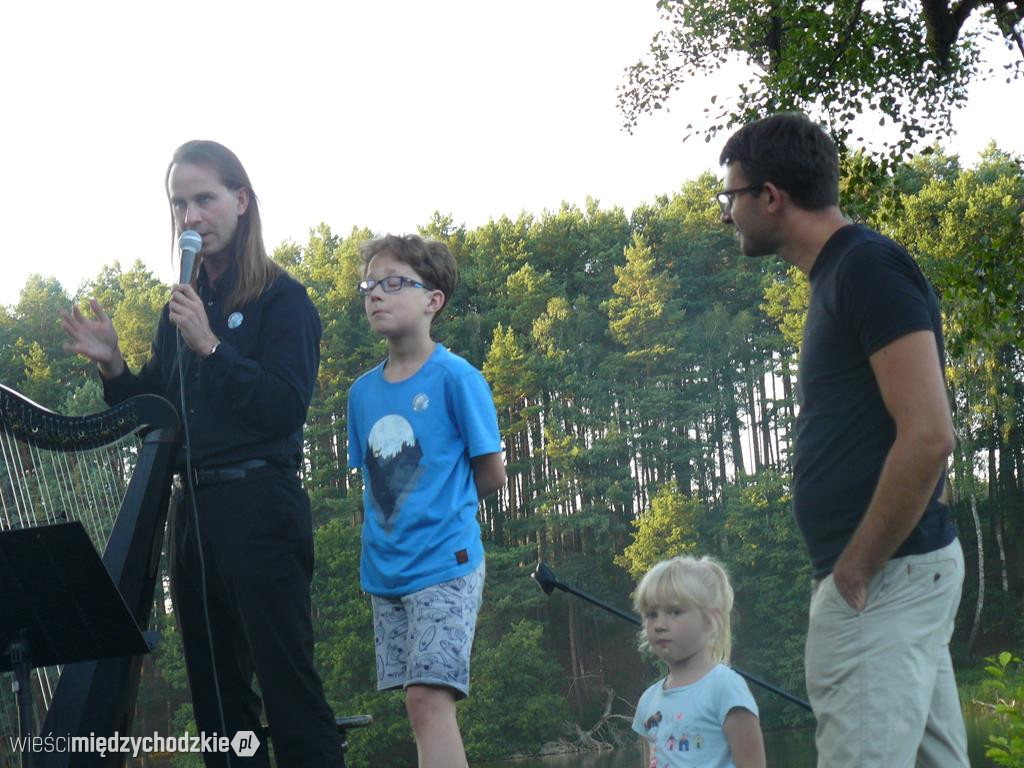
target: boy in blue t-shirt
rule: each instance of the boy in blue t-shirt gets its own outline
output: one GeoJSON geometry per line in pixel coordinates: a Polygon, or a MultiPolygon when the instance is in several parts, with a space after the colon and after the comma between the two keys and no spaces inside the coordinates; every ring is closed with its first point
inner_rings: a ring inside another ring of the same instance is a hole
{"type": "Polygon", "coordinates": [[[480,371],[430,338],[431,321],[445,308],[457,281],[457,264],[444,243],[390,235],[363,244],[363,280],[358,287],[371,328],[388,340],[388,358],[354,382],[348,398],[349,467],[362,469],[364,484],[364,516],[361,561],[361,586],[372,595],[378,690],[405,688],[407,712],[416,737],[420,768],[467,766],[455,713],[455,702],[468,694],[470,654],[484,581],[484,555],[476,513],[479,499],[498,490],[506,481],[496,414],[490,389],[480,371]]]}

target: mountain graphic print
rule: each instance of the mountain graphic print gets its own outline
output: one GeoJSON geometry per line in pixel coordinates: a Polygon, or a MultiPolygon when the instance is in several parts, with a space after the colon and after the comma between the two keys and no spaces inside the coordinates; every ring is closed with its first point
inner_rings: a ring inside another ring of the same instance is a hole
{"type": "Polygon", "coordinates": [[[371,429],[367,440],[366,467],[370,483],[370,494],[378,522],[386,531],[391,529],[394,516],[400,512],[404,501],[415,488],[424,471],[422,449],[409,422],[403,416],[392,414],[379,419],[371,429]]]}

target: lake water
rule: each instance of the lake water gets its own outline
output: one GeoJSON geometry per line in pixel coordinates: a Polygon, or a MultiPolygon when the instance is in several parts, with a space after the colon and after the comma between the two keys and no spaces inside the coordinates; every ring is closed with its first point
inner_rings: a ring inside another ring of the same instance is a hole
{"type": "MultiPolygon", "coordinates": [[[[640,768],[641,762],[639,746],[635,748],[614,750],[610,752],[564,755],[500,762],[476,763],[472,768],[640,768]]],[[[813,729],[767,732],[765,736],[767,763],[768,767],[783,766],[787,768],[816,768],[816,756],[813,729]]],[[[967,713],[966,719],[970,763],[973,768],[996,768],[996,764],[984,757],[985,745],[992,728],[992,719],[967,713]]]]}

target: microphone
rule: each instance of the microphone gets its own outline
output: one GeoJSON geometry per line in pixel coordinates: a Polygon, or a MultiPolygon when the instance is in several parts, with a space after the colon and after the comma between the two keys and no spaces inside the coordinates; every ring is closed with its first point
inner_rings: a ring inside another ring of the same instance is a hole
{"type": "Polygon", "coordinates": [[[179,283],[186,284],[190,283],[195,262],[196,254],[201,250],[202,244],[202,239],[200,235],[193,230],[187,230],[181,233],[178,242],[179,249],[181,253],[180,268],[180,276],[179,283]]]}

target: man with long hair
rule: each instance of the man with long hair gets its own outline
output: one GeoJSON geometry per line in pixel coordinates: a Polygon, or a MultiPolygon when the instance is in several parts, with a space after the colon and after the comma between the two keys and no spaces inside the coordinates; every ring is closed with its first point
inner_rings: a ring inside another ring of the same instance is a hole
{"type": "MultiPolygon", "coordinates": [[[[303,428],[319,364],[320,318],[304,288],[268,257],[263,243],[257,198],[243,166],[229,149],[213,141],[191,141],[176,149],[165,176],[174,239],[184,230],[195,230],[203,241],[190,281],[175,286],[158,324],[150,358],[136,374],[126,367],[112,323],[95,299],[90,319],[74,308],[60,318],[69,339],[65,347],[97,363],[109,405],[142,393],[160,394],[177,404],[185,429],[177,460],[181,490],[172,518],[171,569],[172,597],[182,636],[197,730],[225,735],[259,730],[261,701],[251,684],[257,678],[279,765],[331,766],[341,763],[340,741],[313,662],[313,638],[310,611],[313,541],[309,500],[298,479],[303,428]]],[[[265,744],[248,764],[269,766],[265,744]]],[[[208,766],[224,765],[224,754],[203,753],[208,766]]]]}

